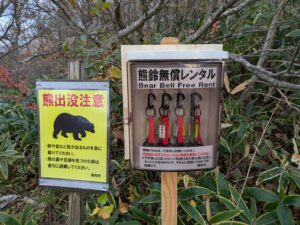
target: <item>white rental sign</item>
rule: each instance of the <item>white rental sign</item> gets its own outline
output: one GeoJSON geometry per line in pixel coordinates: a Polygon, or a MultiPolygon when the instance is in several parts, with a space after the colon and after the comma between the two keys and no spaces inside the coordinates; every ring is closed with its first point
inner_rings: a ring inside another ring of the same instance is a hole
{"type": "Polygon", "coordinates": [[[217,66],[209,65],[204,66],[190,67],[176,67],[174,64],[174,67],[140,67],[136,68],[137,82],[137,88],[140,89],[176,89],[211,88],[217,88],[217,66]]]}

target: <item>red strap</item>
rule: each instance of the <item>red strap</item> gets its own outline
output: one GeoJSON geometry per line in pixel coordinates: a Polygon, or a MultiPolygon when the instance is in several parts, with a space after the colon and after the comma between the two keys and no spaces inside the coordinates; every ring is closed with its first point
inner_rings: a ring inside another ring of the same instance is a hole
{"type": "Polygon", "coordinates": [[[148,144],[152,144],[151,145],[155,144],[155,117],[153,116],[149,116],[147,117],[148,123],[148,144]]]}
{"type": "Polygon", "coordinates": [[[200,115],[198,115],[197,118],[197,124],[198,130],[197,134],[198,132],[197,137],[197,144],[202,144],[201,135],[200,130],[200,126],[201,120],[200,119],[200,115]]]}
{"type": "Polygon", "coordinates": [[[183,116],[177,116],[178,132],[177,136],[177,140],[178,144],[183,144],[183,116]]]}
{"type": "Polygon", "coordinates": [[[164,138],[161,138],[161,144],[164,145],[168,145],[169,143],[169,117],[167,116],[161,116],[161,124],[164,125],[165,129],[165,133],[164,131],[165,135],[164,138]]]}

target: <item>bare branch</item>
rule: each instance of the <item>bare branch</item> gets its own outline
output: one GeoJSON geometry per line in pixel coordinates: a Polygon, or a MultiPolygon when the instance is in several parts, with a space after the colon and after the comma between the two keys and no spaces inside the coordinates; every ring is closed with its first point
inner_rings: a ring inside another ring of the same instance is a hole
{"type": "Polygon", "coordinates": [[[118,32],[118,36],[119,38],[123,38],[130,34],[136,30],[140,27],[148,20],[153,16],[159,12],[165,5],[165,1],[163,0],[159,0],[155,6],[150,10],[146,13],[143,14],[140,18],[133,22],[126,28],[118,32]]]}
{"type": "Polygon", "coordinates": [[[30,37],[32,38],[21,45],[19,45],[13,48],[8,50],[8,51],[1,55],[0,54],[0,59],[19,49],[23,47],[28,45],[39,36],[41,35],[40,34],[36,35],[32,37],[30,37]]]}
{"type": "Polygon", "coordinates": [[[60,9],[64,16],[65,17],[62,17],[67,24],[74,29],[75,28],[79,29],[80,31],[84,31],[85,29],[85,28],[80,18],[69,3],[65,4],[64,5],[65,1],[57,0],[51,0],[53,3],[55,5],[60,9]]]}
{"type": "MultiPolygon", "coordinates": [[[[266,39],[262,48],[262,50],[269,49],[272,47],[274,38],[275,37],[275,33],[279,23],[278,23],[281,19],[286,5],[288,0],[282,0],[278,6],[278,8],[277,12],[274,16],[269,30],[267,35],[266,39]]],[[[267,55],[267,53],[266,52],[262,52],[257,64],[258,66],[262,66],[266,59],[267,55]]]]}
{"type": "Polygon", "coordinates": [[[194,33],[186,38],[186,41],[183,43],[189,43],[194,41],[201,37],[218,18],[223,12],[234,4],[237,0],[229,0],[227,3],[222,5],[216,12],[211,15],[211,18],[210,18],[194,33]]]}
{"type": "Polygon", "coordinates": [[[296,58],[299,53],[300,49],[300,42],[299,40],[297,48],[292,59],[292,60],[288,69],[288,74],[290,72],[292,68],[296,58]]]}
{"type": "Polygon", "coordinates": [[[294,109],[299,112],[300,112],[300,108],[295,106],[294,105],[294,104],[290,102],[287,96],[278,88],[277,89],[277,90],[284,99],[288,106],[294,109]]]}
{"type": "Polygon", "coordinates": [[[259,0],[248,0],[244,1],[240,1],[242,2],[233,8],[227,10],[220,15],[219,19],[221,19],[233,14],[238,13],[236,12],[240,11],[252,3],[256,2],[257,1],[259,0]]]}
{"type": "Polygon", "coordinates": [[[115,9],[114,14],[114,18],[118,27],[120,28],[118,29],[125,29],[125,27],[126,27],[122,17],[121,8],[121,1],[119,0],[114,0],[114,4],[116,8],[115,9]]]}
{"type": "Polygon", "coordinates": [[[24,59],[20,62],[21,65],[27,63],[33,59],[36,58],[41,57],[46,58],[46,57],[54,54],[58,52],[59,51],[53,51],[51,52],[45,52],[41,53],[39,52],[28,57],[24,59]]]}
{"type": "Polygon", "coordinates": [[[256,74],[257,77],[264,81],[268,82],[268,83],[280,88],[292,90],[300,90],[300,85],[298,84],[293,84],[285,81],[281,81],[272,77],[276,76],[271,72],[259,66],[256,66],[248,62],[247,60],[240,56],[232,53],[229,53],[229,58],[234,61],[239,63],[245,67],[245,68],[251,72],[256,74]]]}

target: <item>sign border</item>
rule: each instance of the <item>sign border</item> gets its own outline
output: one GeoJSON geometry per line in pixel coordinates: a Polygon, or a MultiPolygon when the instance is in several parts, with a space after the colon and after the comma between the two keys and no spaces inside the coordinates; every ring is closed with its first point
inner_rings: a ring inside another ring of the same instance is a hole
{"type": "MultiPolygon", "coordinates": [[[[38,154],[39,166],[39,186],[43,187],[54,188],[60,188],[75,191],[73,190],[86,191],[102,191],[107,192],[109,188],[109,176],[110,142],[110,88],[110,81],[82,81],[36,81],[36,89],[37,103],[39,100],[38,91],[47,89],[52,90],[103,90],[107,91],[107,95],[108,99],[107,104],[108,109],[107,110],[107,165],[106,182],[97,182],[76,180],[72,180],[49,178],[45,178],[41,177],[41,165],[40,154],[41,150],[40,145],[40,125],[38,128],[39,131],[38,136],[39,150],[38,154]]],[[[40,117],[39,106],[38,109],[38,126],[40,123],[40,117]]]]}

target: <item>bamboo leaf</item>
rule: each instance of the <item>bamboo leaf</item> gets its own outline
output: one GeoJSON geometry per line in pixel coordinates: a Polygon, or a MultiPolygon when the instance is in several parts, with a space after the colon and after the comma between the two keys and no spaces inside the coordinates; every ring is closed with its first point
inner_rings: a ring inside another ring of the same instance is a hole
{"type": "Polygon", "coordinates": [[[295,223],[290,209],[281,201],[281,203],[280,201],[277,208],[277,212],[279,220],[282,225],[284,224],[285,225],[295,225],[295,223]]]}
{"type": "Polygon", "coordinates": [[[161,200],[161,196],[157,195],[151,195],[147,196],[141,199],[140,202],[141,203],[153,203],[160,202],[161,200]]]}
{"type": "Polygon", "coordinates": [[[277,212],[275,209],[274,211],[268,212],[264,214],[257,218],[256,223],[256,225],[264,225],[273,224],[278,221],[277,212]]]}
{"type": "Polygon", "coordinates": [[[14,217],[2,212],[0,212],[0,222],[4,224],[5,225],[20,225],[22,224],[18,222],[14,217]]]}
{"type": "Polygon", "coordinates": [[[244,191],[244,195],[248,196],[258,201],[267,202],[278,202],[279,200],[278,196],[272,192],[267,190],[263,188],[250,187],[246,187],[244,191]]]}
{"type": "Polygon", "coordinates": [[[289,195],[291,196],[286,196],[283,201],[285,205],[293,205],[300,208],[300,195],[289,195]]]}
{"type": "Polygon", "coordinates": [[[205,225],[206,224],[204,219],[198,210],[194,207],[187,201],[183,200],[185,201],[180,201],[180,205],[188,215],[194,219],[195,221],[201,225],[205,225]]]}
{"type": "Polygon", "coordinates": [[[270,180],[279,176],[283,173],[283,169],[279,167],[275,167],[269,170],[265,171],[258,176],[258,178],[257,183],[259,184],[265,181],[270,180]]]}
{"type": "Polygon", "coordinates": [[[153,218],[149,215],[141,210],[135,206],[131,205],[130,208],[131,213],[132,211],[133,216],[137,217],[139,219],[148,223],[153,224],[155,223],[153,218]]]}
{"type": "Polygon", "coordinates": [[[237,191],[237,190],[230,185],[229,188],[232,198],[237,205],[238,203],[238,208],[242,211],[241,214],[244,215],[247,223],[251,224],[253,219],[252,218],[251,213],[249,209],[245,203],[243,199],[237,191]]]}
{"type": "Polygon", "coordinates": [[[228,220],[234,217],[235,217],[240,214],[240,210],[226,210],[228,211],[224,211],[216,214],[217,215],[212,216],[212,217],[209,222],[213,224],[228,220]]]}
{"type": "Polygon", "coordinates": [[[115,224],[117,225],[141,225],[141,223],[137,221],[128,221],[126,222],[121,222],[115,224]]]}
{"type": "Polygon", "coordinates": [[[30,205],[28,204],[27,204],[24,209],[22,215],[22,225],[25,225],[27,221],[30,209],[30,205]]]}
{"type": "Polygon", "coordinates": [[[214,192],[208,189],[203,187],[195,186],[196,187],[191,187],[183,190],[180,194],[179,199],[182,200],[187,200],[195,197],[201,195],[208,195],[214,193],[214,192]]]}
{"type": "Polygon", "coordinates": [[[7,179],[8,177],[8,165],[6,160],[4,159],[3,158],[0,162],[0,169],[4,178],[7,179]]]}
{"type": "Polygon", "coordinates": [[[249,225],[245,223],[244,222],[236,221],[235,221],[224,221],[219,223],[213,224],[216,225],[249,225]]]}

